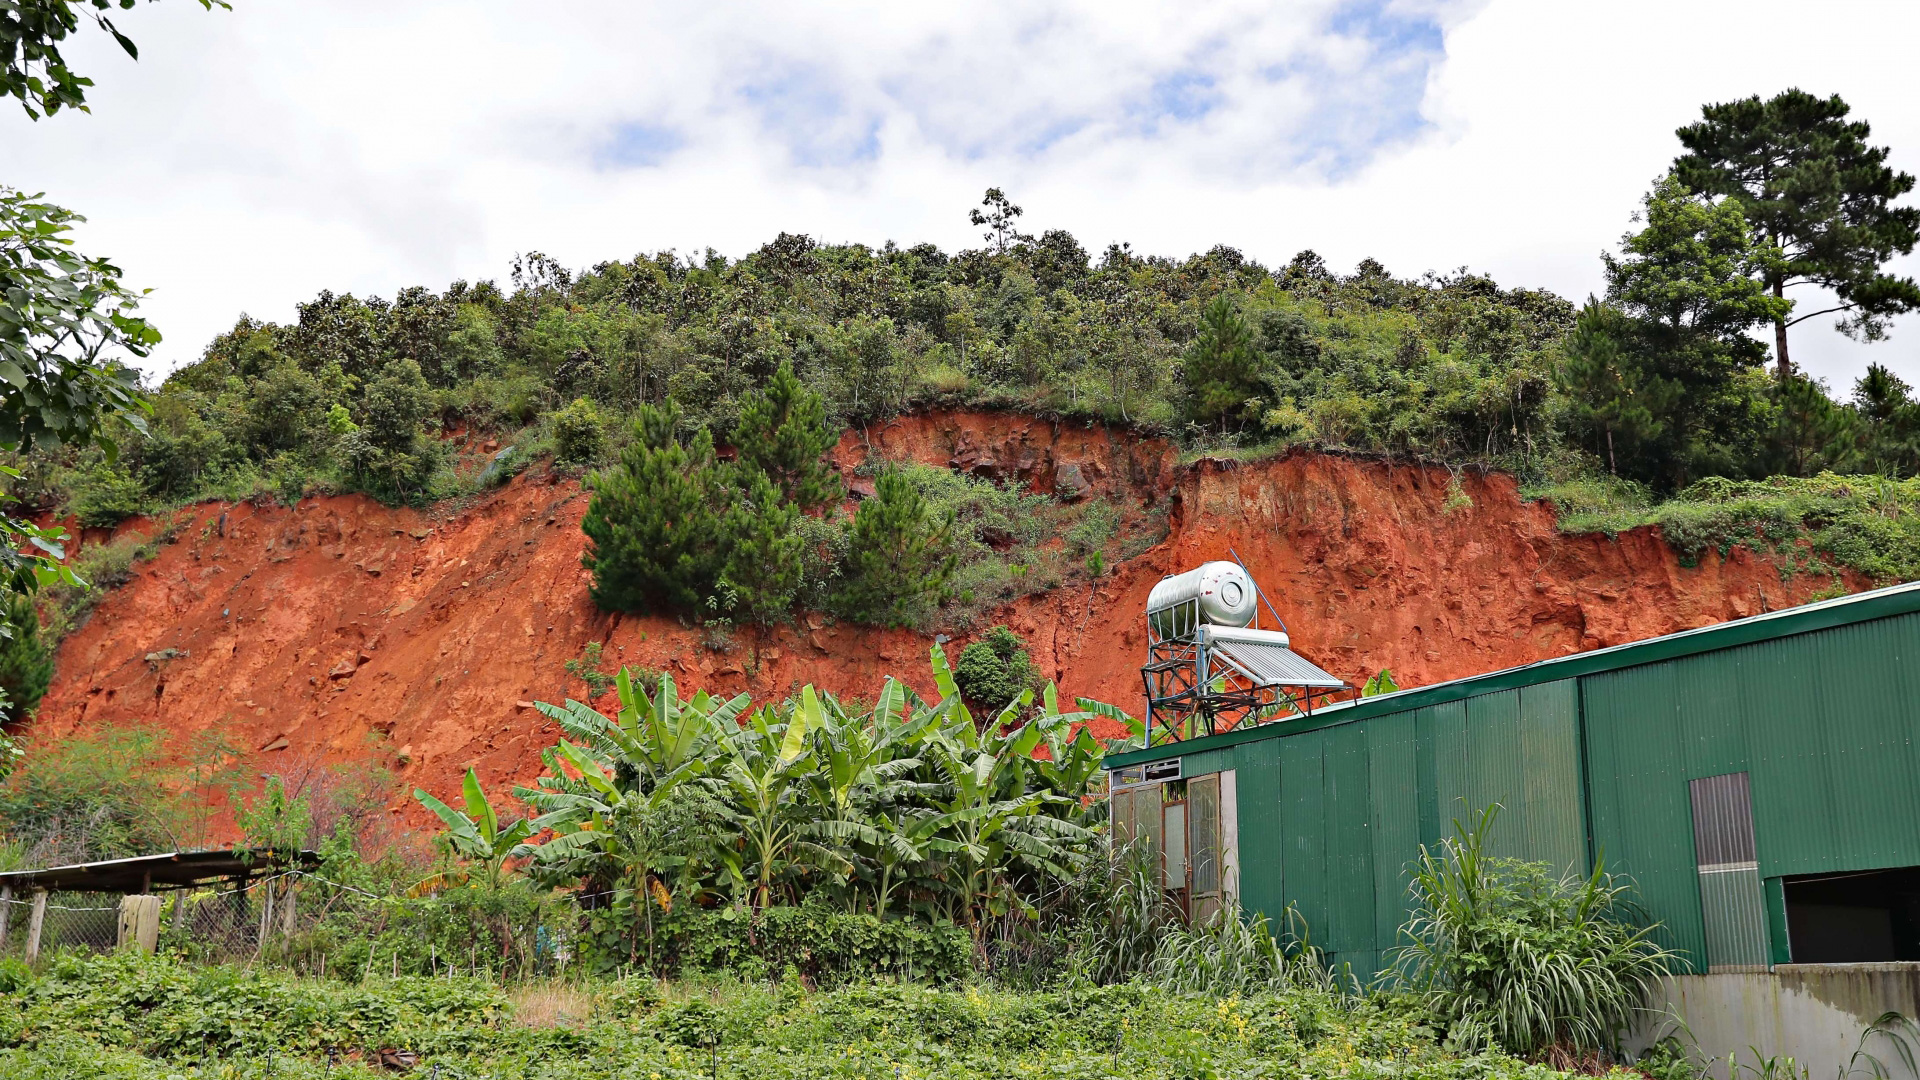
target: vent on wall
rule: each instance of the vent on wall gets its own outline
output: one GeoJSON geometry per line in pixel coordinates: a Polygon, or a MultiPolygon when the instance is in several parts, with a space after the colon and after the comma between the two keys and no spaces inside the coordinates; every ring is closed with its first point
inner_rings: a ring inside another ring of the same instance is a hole
{"type": "Polygon", "coordinates": [[[1758,868],[1748,772],[1738,772],[1696,779],[1690,782],[1694,835],[1709,972],[1763,971],[1768,969],[1769,951],[1764,891],[1758,868]]]}

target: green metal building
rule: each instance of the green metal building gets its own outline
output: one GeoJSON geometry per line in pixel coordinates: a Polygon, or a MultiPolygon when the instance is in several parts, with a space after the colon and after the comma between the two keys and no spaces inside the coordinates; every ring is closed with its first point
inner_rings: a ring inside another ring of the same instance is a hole
{"type": "Polygon", "coordinates": [[[1407,915],[1408,867],[1421,848],[1452,834],[1454,820],[1496,801],[1504,808],[1490,839],[1493,852],[1582,871],[1602,856],[1608,869],[1629,875],[1664,944],[1681,952],[1694,972],[1766,971],[1772,964],[1920,960],[1920,583],[1799,607],[1739,621],[1317,710],[1309,716],[1113,755],[1108,759],[1116,833],[1148,840],[1162,860],[1167,885],[1200,913],[1225,899],[1276,917],[1290,903],[1304,916],[1315,943],[1362,975],[1384,967],[1407,915]]]}

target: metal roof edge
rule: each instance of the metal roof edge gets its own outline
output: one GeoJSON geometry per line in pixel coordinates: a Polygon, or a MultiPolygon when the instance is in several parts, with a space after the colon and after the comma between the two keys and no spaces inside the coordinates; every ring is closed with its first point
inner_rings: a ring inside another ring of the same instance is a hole
{"type": "Polygon", "coordinates": [[[1326,706],[1305,717],[1274,722],[1215,735],[1107,755],[1102,766],[1109,769],[1225,748],[1260,739],[1282,737],[1489,693],[1622,669],[1920,611],[1920,582],[1911,582],[1643,640],[1564,656],[1431,685],[1326,706]]]}

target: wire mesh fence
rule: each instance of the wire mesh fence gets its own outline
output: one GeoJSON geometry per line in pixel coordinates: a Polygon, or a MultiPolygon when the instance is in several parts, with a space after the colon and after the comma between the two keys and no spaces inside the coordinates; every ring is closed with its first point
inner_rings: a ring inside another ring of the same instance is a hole
{"type": "Polygon", "coordinates": [[[139,941],[140,905],[145,904],[146,944],[204,961],[261,961],[319,974],[349,966],[360,975],[485,974],[509,979],[563,972],[574,958],[580,911],[568,902],[515,903],[506,891],[459,889],[440,894],[400,895],[376,893],[301,871],[285,871],[193,887],[161,890],[143,900],[114,893],[60,891],[10,896],[0,907],[0,956],[45,960],[62,953],[101,953],[139,941]]]}
{"type": "Polygon", "coordinates": [[[59,891],[46,894],[43,904],[34,897],[14,897],[7,900],[0,918],[5,922],[4,944],[0,946],[0,955],[23,956],[28,948],[35,907],[40,906],[39,948],[42,954],[63,949],[97,951],[115,947],[119,934],[120,895],[116,894],[59,891]]]}

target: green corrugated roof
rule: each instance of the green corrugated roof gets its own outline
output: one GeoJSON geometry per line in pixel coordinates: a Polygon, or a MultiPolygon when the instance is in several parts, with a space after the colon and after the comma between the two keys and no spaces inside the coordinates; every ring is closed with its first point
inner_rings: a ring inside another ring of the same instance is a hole
{"type": "Polygon", "coordinates": [[[1920,581],[1800,606],[1651,639],[1561,657],[1438,684],[1327,706],[1307,717],[1239,729],[1217,735],[1108,755],[1104,767],[1112,769],[1347,723],[1492,692],[1621,669],[1920,611],[1920,581]]]}

